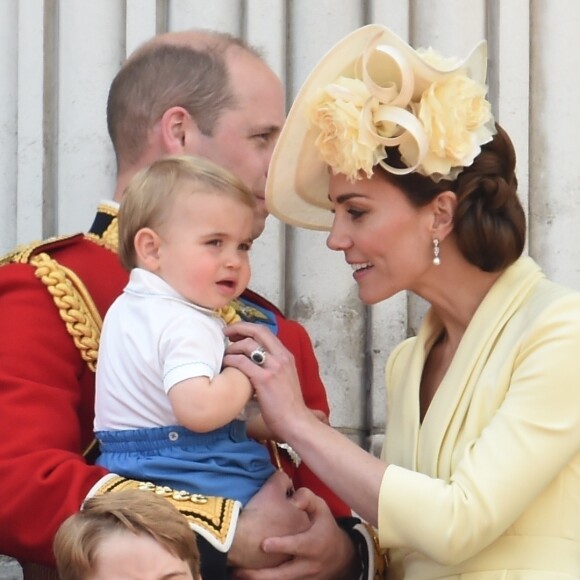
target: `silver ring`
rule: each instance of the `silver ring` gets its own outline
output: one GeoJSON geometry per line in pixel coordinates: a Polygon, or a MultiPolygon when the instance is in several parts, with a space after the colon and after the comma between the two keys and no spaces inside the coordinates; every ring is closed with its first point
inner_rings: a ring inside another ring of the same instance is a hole
{"type": "Polygon", "coordinates": [[[256,364],[260,366],[264,365],[266,361],[266,351],[261,345],[259,347],[252,351],[249,356],[252,361],[256,364]]]}

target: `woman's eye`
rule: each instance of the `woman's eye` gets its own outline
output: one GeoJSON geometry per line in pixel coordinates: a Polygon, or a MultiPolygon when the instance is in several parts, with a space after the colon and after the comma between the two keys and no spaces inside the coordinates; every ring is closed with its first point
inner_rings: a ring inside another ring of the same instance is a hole
{"type": "Polygon", "coordinates": [[[363,216],[366,212],[359,210],[351,208],[348,211],[349,214],[353,220],[359,219],[359,218],[363,216]]]}
{"type": "Polygon", "coordinates": [[[219,247],[222,245],[222,240],[218,239],[212,239],[207,242],[207,244],[212,246],[219,247]]]}

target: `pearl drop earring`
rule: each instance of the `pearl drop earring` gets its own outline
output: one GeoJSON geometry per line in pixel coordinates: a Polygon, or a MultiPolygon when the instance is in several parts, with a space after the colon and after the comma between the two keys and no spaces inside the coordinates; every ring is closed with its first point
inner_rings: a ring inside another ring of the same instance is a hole
{"type": "Polygon", "coordinates": [[[438,266],[441,264],[440,253],[440,243],[438,238],[434,238],[433,241],[433,265],[438,266]]]}

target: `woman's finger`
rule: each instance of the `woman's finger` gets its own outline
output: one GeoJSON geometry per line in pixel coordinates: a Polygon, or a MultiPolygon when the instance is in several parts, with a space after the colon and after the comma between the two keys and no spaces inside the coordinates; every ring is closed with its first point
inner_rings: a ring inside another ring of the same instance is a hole
{"type": "Polygon", "coordinates": [[[265,369],[255,363],[247,356],[243,353],[237,354],[230,354],[226,353],[223,360],[224,367],[233,367],[238,369],[248,377],[254,386],[259,388],[261,384],[260,378],[265,369]]]}
{"type": "Polygon", "coordinates": [[[243,349],[248,353],[258,346],[262,346],[267,351],[274,354],[284,352],[286,349],[274,334],[267,328],[263,325],[245,322],[241,322],[230,325],[224,329],[224,333],[234,342],[231,343],[240,346],[240,350],[243,349]],[[253,343],[244,339],[253,339],[253,343]]]}

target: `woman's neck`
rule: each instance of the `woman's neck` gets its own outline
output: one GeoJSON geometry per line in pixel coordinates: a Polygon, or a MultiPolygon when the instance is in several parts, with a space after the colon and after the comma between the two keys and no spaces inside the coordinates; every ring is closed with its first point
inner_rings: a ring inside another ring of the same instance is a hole
{"type": "Polygon", "coordinates": [[[435,313],[442,323],[444,331],[438,340],[445,341],[446,349],[456,350],[465,331],[483,300],[502,272],[484,272],[472,265],[459,269],[450,268],[445,271],[441,271],[440,281],[433,285],[432,289],[423,296],[431,305],[435,313]]]}

